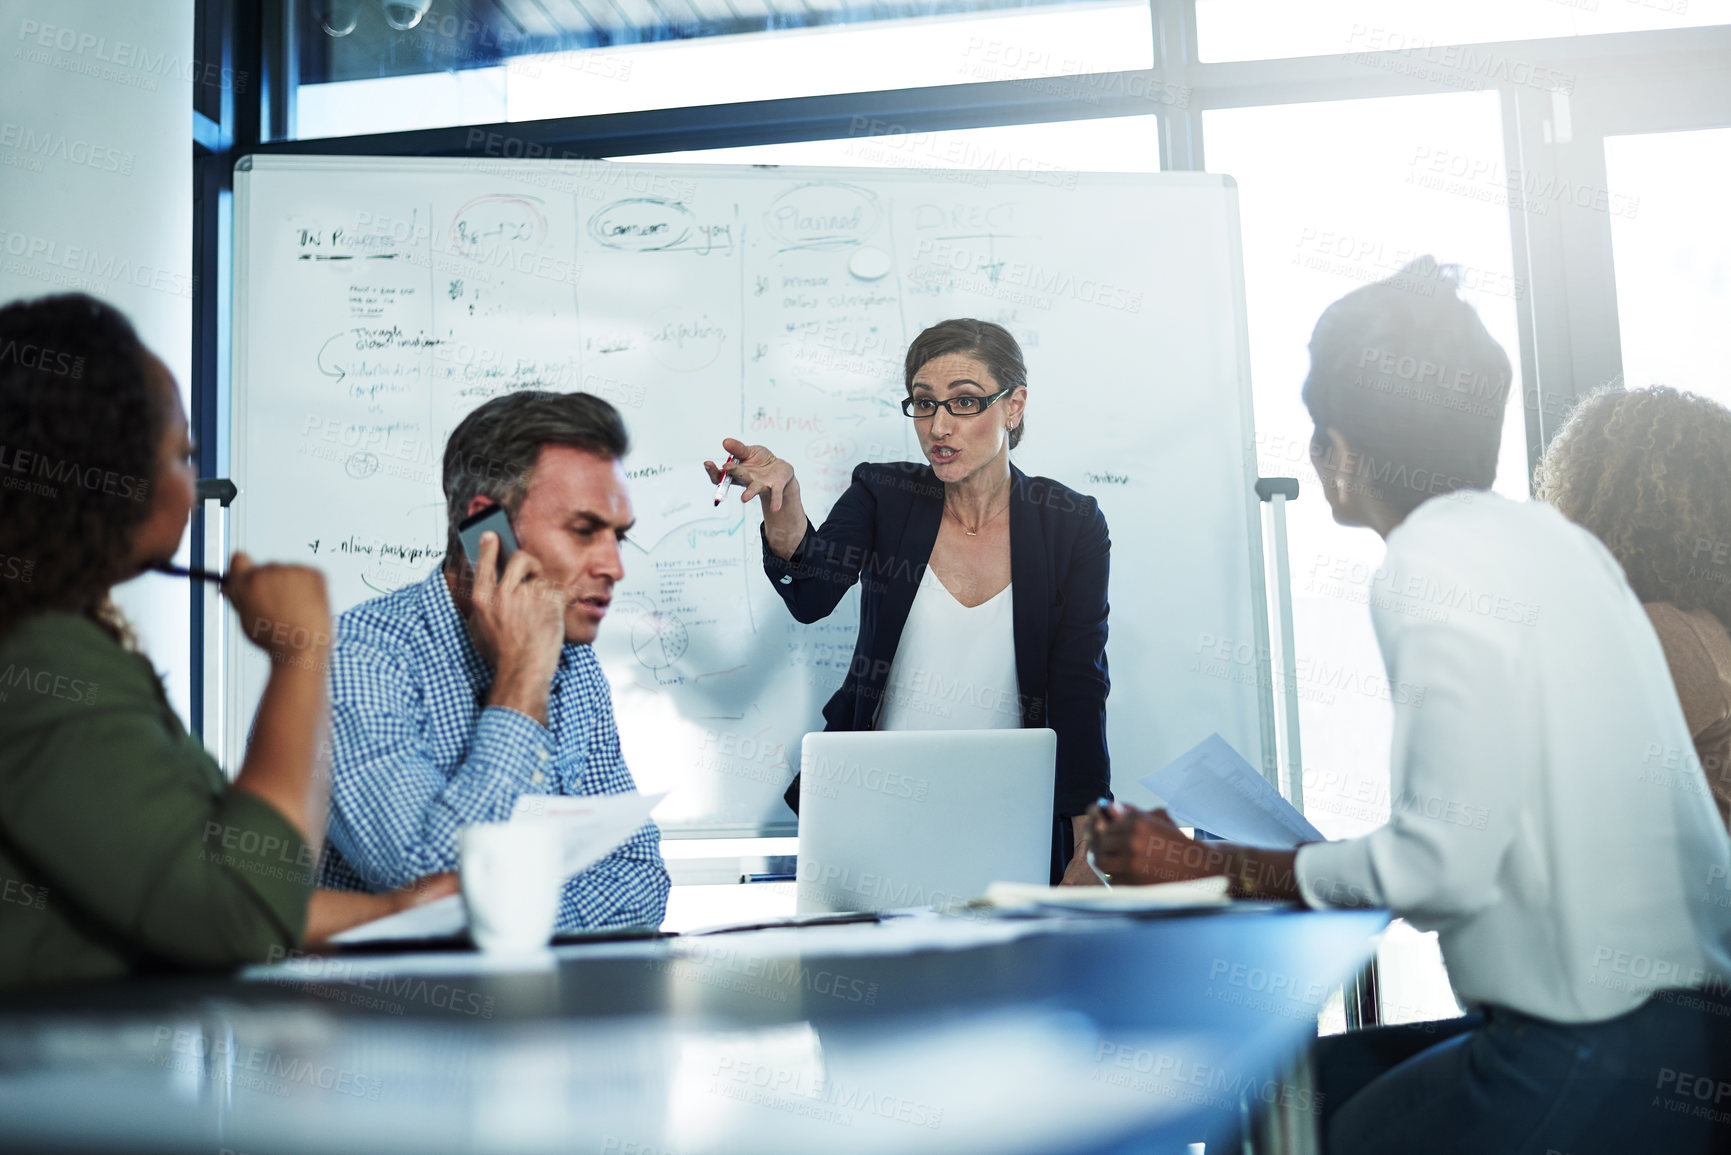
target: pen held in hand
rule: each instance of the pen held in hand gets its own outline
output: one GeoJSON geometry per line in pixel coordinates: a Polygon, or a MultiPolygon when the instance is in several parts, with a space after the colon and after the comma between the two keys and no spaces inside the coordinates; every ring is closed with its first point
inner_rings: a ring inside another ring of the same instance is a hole
{"type": "Polygon", "coordinates": [[[1091,870],[1096,874],[1104,885],[1109,887],[1113,884],[1110,876],[1098,865],[1095,855],[1097,839],[1114,818],[1115,803],[1109,798],[1102,796],[1096,800],[1092,808],[1092,826],[1090,830],[1086,855],[1086,861],[1091,870]]]}
{"type": "Polygon", "coordinates": [[[717,488],[714,500],[714,506],[718,507],[726,496],[732,480],[727,476],[727,471],[735,462],[735,457],[730,453],[720,468],[721,480],[717,488]]]}
{"type": "Polygon", "coordinates": [[[197,568],[190,569],[167,562],[159,562],[148,567],[151,571],[170,576],[182,577],[219,584],[227,580],[225,575],[197,568]]]}

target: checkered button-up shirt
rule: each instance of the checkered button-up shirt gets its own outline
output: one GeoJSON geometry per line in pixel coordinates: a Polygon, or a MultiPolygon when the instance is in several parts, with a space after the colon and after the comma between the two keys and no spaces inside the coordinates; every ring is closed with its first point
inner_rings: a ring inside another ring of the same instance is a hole
{"type": "MultiPolygon", "coordinates": [[[[340,616],[332,655],[333,755],[329,836],[320,871],[320,886],[375,892],[404,885],[426,874],[458,868],[457,831],[463,824],[509,820],[518,797],[525,794],[597,795],[636,791],[621,754],[608,683],[590,646],[566,644],[552,682],[546,728],[517,711],[485,705],[493,672],[476,651],[439,570],[422,582],[358,605],[340,616]]],[[[617,849],[564,883],[558,922],[560,931],[615,925],[659,925],[670,889],[655,824],[648,823],[617,849]]]]}

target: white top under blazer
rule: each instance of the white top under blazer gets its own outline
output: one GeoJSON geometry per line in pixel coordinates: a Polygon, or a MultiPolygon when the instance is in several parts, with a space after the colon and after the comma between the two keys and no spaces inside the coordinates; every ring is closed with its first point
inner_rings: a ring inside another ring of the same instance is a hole
{"type": "Polygon", "coordinates": [[[877,730],[933,730],[1017,728],[1022,724],[1014,647],[1013,583],[977,607],[962,606],[927,565],[900,636],[875,724],[877,730]]]}
{"type": "Polygon", "coordinates": [[[1455,993],[1468,1005],[1495,1004],[1558,1022],[1600,1021],[1636,1008],[1655,990],[1723,983],[1731,921],[1731,844],[1697,759],[1664,655],[1650,620],[1602,543],[1548,506],[1470,490],[1430,499],[1391,532],[1368,599],[1389,682],[1416,688],[1396,703],[1391,749],[1391,819],[1364,837],[1305,846],[1296,855],[1299,886],[1311,906],[1385,906],[1420,929],[1436,931],[1455,993]]]}

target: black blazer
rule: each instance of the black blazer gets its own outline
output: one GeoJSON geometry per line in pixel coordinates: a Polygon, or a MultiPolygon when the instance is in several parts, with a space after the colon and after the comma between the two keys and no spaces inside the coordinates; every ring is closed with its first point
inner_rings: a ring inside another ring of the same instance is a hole
{"type": "MultiPolygon", "coordinates": [[[[1051,726],[1057,737],[1054,813],[1059,819],[1083,813],[1097,798],[1109,795],[1110,774],[1106,740],[1108,573],[1110,544],[1107,525],[1094,500],[1045,477],[1029,477],[1013,466],[1009,521],[1012,565],[1014,643],[1023,727],[1051,726]]],[[[863,581],[860,628],[855,652],[842,684],[823,709],[827,730],[871,730],[905,623],[940,529],[944,487],[924,463],[867,464],[855,468],[850,489],[838,500],[820,530],[808,528],[792,559],[784,561],[764,547],[764,568],[795,618],[808,624],[828,616],[855,581],[863,581]]],[[[799,782],[797,776],[784,797],[797,814],[799,782]]],[[[1068,845],[1068,822],[1061,824],[1060,840],[1068,845]]]]}

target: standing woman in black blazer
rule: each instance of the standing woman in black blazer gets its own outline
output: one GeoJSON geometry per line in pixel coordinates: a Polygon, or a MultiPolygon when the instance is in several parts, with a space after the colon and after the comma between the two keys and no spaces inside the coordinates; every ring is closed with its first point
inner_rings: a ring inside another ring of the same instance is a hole
{"type": "MultiPolygon", "coordinates": [[[[928,328],[907,349],[903,409],[914,423],[927,463],[860,464],[821,529],[813,529],[803,508],[794,468],[765,448],[727,439],[722,447],[736,459],[727,476],[746,488],[741,500],[762,497],[765,570],[797,621],[812,622],[828,616],[854,582],[864,579],[858,640],[845,680],[823,710],[827,730],[1052,727],[1057,736],[1052,880],[1069,884],[1098,884],[1086,855],[1084,814],[1093,800],[1110,794],[1106,739],[1108,530],[1096,501],[1044,477],[1028,477],[1009,462],[1009,451],[1021,440],[1027,396],[1026,368],[1016,340],[998,324],[958,318],[928,328]]],[[[789,805],[798,810],[798,778],[786,793],[789,805]]],[[[720,468],[708,462],[711,482],[720,483],[720,468]]]]}

